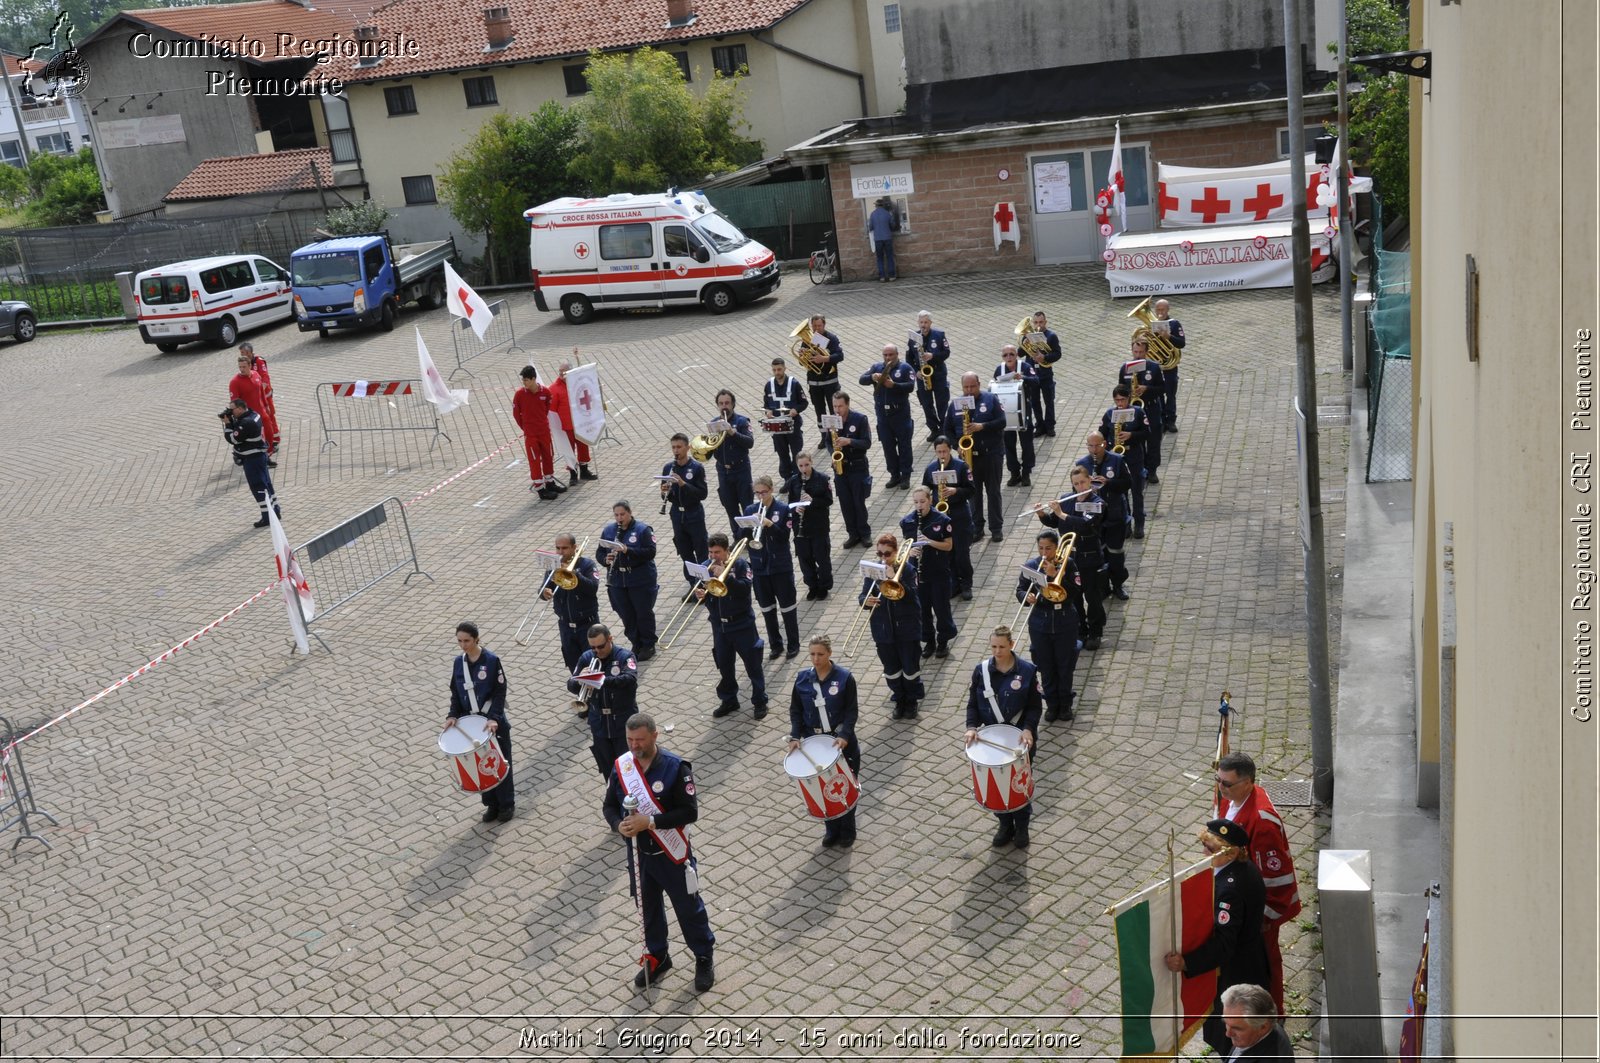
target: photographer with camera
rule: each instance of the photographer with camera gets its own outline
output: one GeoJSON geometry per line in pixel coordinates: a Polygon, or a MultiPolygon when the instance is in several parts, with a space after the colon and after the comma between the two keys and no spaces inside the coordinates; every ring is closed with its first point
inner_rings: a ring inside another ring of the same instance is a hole
{"type": "Polygon", "coordinates": [[[277,505],[276,494],[268,466],[267,447],[261,418],[242,398],[231,399],[229,406],[219,413],[225,438],[232,447],[235,459],[242,467],[249,487],[260,505],[260,519],[252,526],[260,528],[269,526],[268,505],[270,500],[274,512],[281,516],[281,508],[277,505]]]}

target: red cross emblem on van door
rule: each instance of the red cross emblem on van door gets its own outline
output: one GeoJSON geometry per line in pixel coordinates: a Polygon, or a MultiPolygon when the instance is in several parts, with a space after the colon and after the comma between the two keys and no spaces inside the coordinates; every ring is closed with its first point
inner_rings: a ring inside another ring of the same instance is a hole
{"type": "Polygon", "coordinates": [[[674,264],[673,270],[679,277],[683,277],[687,275],[689,268],[687,264],[682,262],[674,264]]]}
{"type": "Polygon", "coordinates": [[[581,241],[573,247],[575,256],[580,259],[585,259],[589,256],[590,248],[586,243],[581,241]]]}

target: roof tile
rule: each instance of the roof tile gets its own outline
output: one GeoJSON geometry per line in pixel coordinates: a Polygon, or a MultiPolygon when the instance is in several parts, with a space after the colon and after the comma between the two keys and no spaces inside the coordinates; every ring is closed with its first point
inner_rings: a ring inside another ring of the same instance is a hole
{"type": "Polygon", "coordinates": [[[311,166],[315,165],[324,187],[333,188],[331,152],[326,147],[207,159],[201,163],[163,198],[167,202],[214,199],[263,193],[314,190],[318,185],[312,175],[311,166]]]}
{"type": "Polygon", "coordinates": [[[348,2],[330,4],[330,10],[310,9],[292,0],[253,0],[244,3],[129,10],[120,14],[198,41],[204,35],[220,44],[242,41],[258,44],[263,54],[259,61],[270,62],[304,57],[299,54],[280,54],[277,36],[280,32],[292,33],[300,41],[313,41],[338,37],[352,40],[358,5],[348,2]]]}

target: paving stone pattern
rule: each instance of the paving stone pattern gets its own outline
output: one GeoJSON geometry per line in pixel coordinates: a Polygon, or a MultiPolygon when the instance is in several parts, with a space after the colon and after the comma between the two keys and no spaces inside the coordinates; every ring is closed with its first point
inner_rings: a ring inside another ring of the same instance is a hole
{"type": "MultiPolygon", "coordinates": [[[[620,839],[606,832],[585,728],[570,711],[551,625],[524,649],[511,640],[541,573],[533,552],[560,531],[596,538],[614,500],[627,497],[673,555],[651,482],[674,430],[697,431],[725,385],[749,412],[791,327],[819,307],[843,341],[850,381],[926,307],[953,341],[953,367],[990,370],[1020,316],[1042,306],[1063,338],[1057,438],[1043,441],[1033,487],[1004,490],[1008,514],[1059,491],[1104,407],[1131,328],[1094,271],[1041,270],[824,288],[790,274],[777,297],[718,318],[697,310],[608,316],[576,329],[510,295],[519,339],[544,371],[574,347],[601,364],[616,441],[597,448],[599,479],[546,504],[532,496],[509,408],[520,355],[474,361],[470,405],[446,418],[447,442],[418,433],[346,437],[324,450],[313,393],[318,382],[416,377],[415,322],[446,371],[453,365],[445,313],[407,313],[396,331],[318,339],[282,326],[250,337],[270,364],[286,441],[276,477],[290,538],[299,543],[391,494],[405,501],[511,441],[495,459],[407,509],[426,580],[387,580],[317,626],[333,650],[295,658],[275,594],[123,689],[24,746],[38,801],[63,822],[4,862],[6,987],[0,1056],[411,1058],[1115,1058],[1118,1035],[1114,936],[1102,911],[1164,867],[1169,830],[1186,856],[1206,812],[1217,693],[1228,688],[1241,712],[1234,745],[1256,754],[1266,780],[1310,773],[1293,432],[1293,313],[1287,290],[1186,296],[1174,305],[1192,340],[1183,364],[1180,436],[1169,436],[1147,540],[1129,543],[1132,600],[1113,602],[1105,647],[1081,658],[1078,720],[1043,727],[1032,849],[991,851],[992,817],[974,802],[960,740],[968,679],[992,628],[1011,619],[1016,565],[1033,552],[1031,524],[975,548],[978,582],[949,661],[930,661],[921,719],[896,722],[871,649],[848,661],[862,688],[860,841],[852,851],[826,850],[780,765],[793,660],[768,669],[774,713],[716,720],[708,630],[698,617],[679,647],[642,667],[641,702],[666,728],[662,744],[694,761],[702,808],[693,835],[718,944],[716,990],[697,998],[676,923],[670,931],[679,967],[647,1001],[630,987],[639,938],[620,839]],[[457,620],[476,619],[509,673],[519,815],[509,824],[481,826],[477,800],[454,791],[436,746],[457,620]],[[963,1026],[978,1034],[1048,1032],[1055,1047],[961,1040],[963,1026]]],[[[27,726],[50,719],[251,596],[274,576],[269,541],[216,426],[234,359],[212,348],[161,355],[122,329],[59,334],[0,350],[0,528],[8,545],[4,711],[27,726]]],[[[1308,912],[1284,937],[1295,1010],[1315,1010],[1318,982],[1311,853],[1326,824],[1303,809],[1288,812],[1308,912]]],[[[802,633],[842,633],[854,611],[855,561],[839,552],[832,600],[800,604],[802,633]]],[[[1342,403],[1336,291],[1316,292],[1322,404],[1342,403]]],[[[1324,483],[1343,484],[1344,427],[1323,430],[1324,483]]],[[[879,530],[910,509],[909,493],[876,491],[869,507],[879,530]]],[[[1343,503],[1327,506],[1336,617],[1343,503]]],[[[682,591],[667,560],[659,617],[682,591]]],[[[764,438],[754,451],[757,472],[776,472],[764,438]]]]}

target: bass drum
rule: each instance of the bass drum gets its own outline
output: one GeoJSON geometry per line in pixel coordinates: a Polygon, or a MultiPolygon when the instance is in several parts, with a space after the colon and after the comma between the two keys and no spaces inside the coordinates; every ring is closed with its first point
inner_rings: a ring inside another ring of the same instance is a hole
{"type": "Polygon", "coordinates": [[[990,388],[1006,415],[1005,431],[1010,432],[1020,431],[1023,423],[1023,396],[1024,382],[1020,380],[994,382],[990,388]]]}

